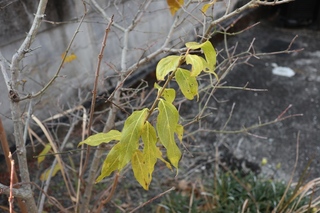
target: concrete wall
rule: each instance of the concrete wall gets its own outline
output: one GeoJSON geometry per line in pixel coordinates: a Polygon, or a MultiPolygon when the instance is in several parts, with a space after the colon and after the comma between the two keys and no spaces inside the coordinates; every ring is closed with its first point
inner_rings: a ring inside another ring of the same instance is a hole
{"type": "MultiPolygon", "coordinates": [[[[76,55],[77,59],[64,65],[60,74],[56,81],[44,95],[32,101],[33,113],[42,119],[75,105],[90,92],[95,74],[97,58],[107,23],[92,5],[88,5],[88,14],[72,46],[70,51],[76,55]]],[[[41,89],[54,75],[60,63],[62,54],[65,50],[74,32],[83,13],[83,7],[80,0],[49,0],[45,19],[51,23],[43,22],[41,29],[32,46],[35,50],[28,54],[21,64],[21,79],[26,80],[25,84],[21,89],[21,94],[35,93],[41,89]],[[58,24],[51,24],[53,22],[63,22],[58,24]]],[[[147,55],[157,49],[162,45],[173,22],[173,18],[170,14],[165,0],[154,0],[137,26],[129,35],[129,41],[126,65],[129,66],[136,62],[142,57],[147,55]]],[[[0,50],[6,59],[10,60],[16,49],[20,46],[25,35],[31,25],[38,2],[33,0],[24,1],[6,1],[1,3],[3,8],[0,14],[0,50]]],[[[109,35],[102,65],[100,86],[100,91],[111,87],[102,79],[115,75],[115,71],[111,67],[120,70],[121,53],[123,45],[123,32],[113,27],[109,35]]],[[[202,32],[198,21],[202,21],[202,15],[199,9],[195,9],[196,5],[192,5],[189,10],[180,17],[180,23],[168,47],[181,47],[186,42],[194,39],[197,33],[202,32]]],[[[115,23],[120,25],[124,28],[130,24],[132,19],[136,14],[142,1],[125,0],[123,1],[115,0],[113,1],[98,1],[109,16],[114,15],[115,23]]],[[[7,91],[2,75],[0,75],[0,115],[10,138],[12,131],[12,124],[7,91]]],[[[225,2],[216,3],[214,15],[225,8],[225,2]]],[[[30,101],[25,101],[25,111],[30,101]]]]}

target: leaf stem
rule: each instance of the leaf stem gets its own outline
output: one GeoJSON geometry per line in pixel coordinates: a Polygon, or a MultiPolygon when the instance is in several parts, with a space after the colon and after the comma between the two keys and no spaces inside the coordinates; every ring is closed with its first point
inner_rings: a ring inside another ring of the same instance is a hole
{"type": "Polygon", "coordinates": [[[184,56],[180,59],[177,67],[176,68],[169,76],[166,80],[164,84],[159,91],[155,100],[152,105],[150,109],[147,117],[146,120],[147,121],[155,109],[158,103],[160,98],[165,90],[169,83],[174,77],[176,72],[181,65],[185,60],[185,56],[188,54],[189,50],[190,49],[188,49],[184,56]]]}

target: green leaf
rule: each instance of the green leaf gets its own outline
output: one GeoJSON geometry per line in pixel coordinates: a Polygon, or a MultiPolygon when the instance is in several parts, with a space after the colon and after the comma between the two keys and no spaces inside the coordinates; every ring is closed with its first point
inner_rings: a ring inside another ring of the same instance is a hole
{"type": "Polygon", "coordinates": [[[46,144],[44,148],[38,156],[38,165],[45,159],[45,155],[51,150],[51,146],[50,144],[46,144]]]}
{"type": "Polygon", "coordinates": [[[205,71],[210,72],[214,72],[216,63],[216,52],[211,42],[209,41],[203,42],[205,43],[200,44],[196,42],[190,42],[186,43],[186,47],[193,50],[201,48],[205,56],[208,65],[208,69],[210,69],[205,71]]]}
{"type": "Polygon", "coordinates": [[[176,143],[174,138],[174,134],[179,118],[179,114],[177,110],[173,104],[166,101],[162,99],[160,99],[158,105],[159,113],[157,118],[157,122],[156,126],[158,134],[160,141],[167,150],[167,156],[171,163],[174,167],[178,168],[178,164],[181,157],[181,152],[176,143]]]}
{"type": "Polygon", "coordinates": [[[149,174],[147,169],[146,164],[143,153],[139,150],[136,150],[133,155],[132,157],[132,161],[131,162],[134,175],[136,179],[145,190],[148,190],[149,188],[150,183],[149,174]]]}
{"type": "Polygon", "coordinates": [[[198,83],[196,79],[196,77],[192,76],[191,75],[189,71],[181,68],[178,68],[175,75],[176,80],[183,94],[187,99],[191,100],[195,97],[194,96],[198,95],[198,83]]]}
{"type": "Polygon", "coordinates": [[[138,111],[133,112],[127,119],[125,122],[122,132],[120,143],[124,144],[125,148],[122,154],[121,152],[122,157],[120,161],[119,170],[121,170],[131,159],[132,155],[138,147],[139,145],[139,141],[145,121],[147,117],[148,113],[148,109],[146,107],[145,109],[138,111]]]}
{"type": "Polygon", "coordinates": [[[98,133],[89,137],[85,140],[79,143],[78,146],[83,145],[81,144],[86,144],[92,146],[97,146],[101,144],[102,143],[108,143],[113,140],[118,141],[121,139],[121,132],[120,132],[117,130],[112,130],[107,133],[98,133]]]}
{"type": "MultiPolygon", "coordinates": [[[[165,88],[163,92],[161,97],[164,97],[164,99],[171,103],[173,102],[176,96],[176,91],[174,89],[170,88],[165,88]]],[[[154,86],[157,90],[158,88],[158,93],[164,88],[160,86],[156,83],[155,82],[154,86]]]]}
{"type": "Polygon", "coordinates": [[[164,77],[169,73],[175,70],[176,70],[179,65],[179,63],[182,57],[180,56],[168,56],[162,59],[161,59],[157,65],[156,70],[156,76],[158,81],[164,80],[164,77]]]}
{"type": "Polygon", "coordinates": [[[205,65],[203,62],[202,58],[196,55],[193,55],[190,54],[186,55],[186,64],[191,64],[192,66],[191,76],[198,76],[201,72],[201,71],[205,69],[206,66],[205,65]]]}

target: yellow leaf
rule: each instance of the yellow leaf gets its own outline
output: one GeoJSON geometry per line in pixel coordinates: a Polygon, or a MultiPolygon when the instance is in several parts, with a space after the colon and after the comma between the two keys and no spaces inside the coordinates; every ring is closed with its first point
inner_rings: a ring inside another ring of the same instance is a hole
{"type": "Polygon", "coordinates": [[[172,15],[176,15],[174,14],[181,8],[184,3],[184,0],[167,0],[167,3],[169,7],[170,11],[172,15]]]}
{"type": "Polygon", "coordinates": [[[205,4],[204,4],[201,10],[203,13],[207,13],[206,12],[210,6],[214,6],[214,5],[217,1],[218,0],[214,0],[209,3],[205,4]]]}
{"type": "Polygon", "coordinates": [[[143,154],[146,161],[146,168],[148,171],[148,180],[150,180],[151,182],[152,177],[153,169],[154,171],[154,166],[157,160],[157,158],[160,158],[162,154],[158,147],[156,146],[157,138],[156,132],[153,126],[147,121],[144,126],[144,128],[141,136],[144,144],[143,154]]]}
{"type": "Polygon", "coordinates": [[[158,104],[159,113],[157,118],[157,122],[156,126],[158,134],[160,141],[167,150],[167,156],[171,163],[174,167],[178,168],[178,164],[180,160],[181,156],[181,152],[176,143],[174,137],[174,135],[179,118],[179,114],[177,110],[174,105],[162,99],[161,98],[158,104]]]}
{"type": "Polygon", "coordinates": [[[121,153],[124,145],[119,143],[114,146],[113,147],[108,154],[102,166],[101,172],[100,176],[96,179],[96,183],[101,181],[103,179],[111,174],[111,173],[119,168],[119,166],[121,155],[118,153],[121,153]]]}
{"type": "MultiPolygon", "coordinates": [[[[164,97],[164,99],[171,103],[173,102],[176,96],[176,91],[174,89],[170,88],[165,88],[162,94],[162,97],[164,97]]],[[[160,86],[156,83],[155,82],[154,86],[157,90],[158,88],[158,94],[162,88],[163,89],[164,88],[160,86]]]]}
{"type": "Polygon", "coordinates": [[[77,57],[74,53],[69,54],[71,55],[65,56],[66,55],[65,51],[61,56],[62,59],[64,59],[64,63],[69,63],[78,58],[77,57]]]}
{"type": "Polygon", "coordinates": [[[198,76],[201,72],[201,71],[205,69],[205,67],[203,63],[203,61],[200,56],[194,55],[189,54],[187,55],[186,56],[186,64],[191,64],[192,66],[191,76],[198,76]]]}
{"type": "Polygon", "coordinates": [[[45,155],[51,150],[51,145],[50,144],[46,144],[44,148],[41,152],[38,157],[38,164],[39,164],[45,159],[45,155]]]}
{"type": "Polygon", "coordinates": [[[192,74],[187,70],[179,68],[178,69],[175,75],[176,80],[183,94],[187,99],[192,100],[198,93],[198,83],[196,79],[196,77],[190,75],[192,74]]]}
{"type": "Polygon", "coordinates": [[[180,59],[181,61],[181,56],[167,56],[159,61],[156,68],[156,76],[158,81],[164,80],[164,77],[170,73],[171,72],[175,70],[176,70],[179,65],[180,59]]]}
{"type": "Polygon", "coordinates": [[[196,42],[190,42],[186,43],[186,47],[193,50],[201,48],[204,54],[206,59],[207,65],[208,70],[206,70],[204,71],[210,72],[214,72],[216,63],[216,52],[211,42],[209,41],[203,42],[205,43],[200,44],[196,42]]]}
{"type": "Polygon", "coordinates": [[[132,158],[131,162],[134,175],[136,179],[145,190],[148,190],[149,188],[150,182],[148,170],[146,166],[146,164],[143,153],[139,150],[136,150],[133,155],[132,158]]]}
{"type": "Polygon", "coordinates": [[[182,125],[178,124],[177,125],[175,131],[179,140],[180,140],[181,143],[182,141],[183,136],[184,128],[182,125]]]}
{"type": "Polygon", "coordinates": [[[100,181],[104,178],[110,175],[113,171],[117,170],[121,171],[125,165],[129,163],[132,157],[133,153],[137,150],[139,145],[139,141],[146,118],[148,113],[148,109],[146,107],[145,109],[138,111],[133,112],[127,119],[122,130],[120,142],[115,145],[110,151],[107,156],[102,166],[101,175],[96,179],[96,183],[100,181]]]}
{"type": "Polygon", "coordinates": [[[266,165],[268,161],[267,158],[263,157],[265,158],[262,158],[261,163],[262,166],[266,165]]]}
{"type": "Polygon", "coordinates": [[[159,147],[156,146],[157,141],[157,137],[156,132],[153,126],[147,121],[144,126],[144,128],[141,136],[143,141],[144,145],[143,153],[145,158],[147,167],[150,174],[150,182],[152,178],[152,174],[154,167],[154,166],[157,160],[157,158],[164,162],[169,169],[172,169],[170,163],[163,159],[162,154],[162,153],[159,148],[159,147]]]}
{"type": "MultiPolygon", "coordinates": [[[[40,180],[43,181],[47,180],[49,177],[51,168],[50,168],[46,170],[44,170],[46,171],[42,173],[40,177],[40,180]]],[[[51,175],[51,177],[54,177],[59,170],[61,169],[60,164],[56,164],[51,175]]]]}
{"type": "Polygon", "coordinates": [[[113,140],[118,141],[121,139],[121,132],[120,132],[117,130],[112,130],[107,133],[98,133],[89,137],[85,140],[79,143],[78,146],[83,145],[81,144],[86,144],[92,146],[97,146],[101,144],[102,143],[108,143],[113,140]]]}
{"type": "Polygon", "coordinates": [[[139,144],[139,140],[141,135],[144,124],[148,114],[148,110],[146,107],[145,109],[138,111],[133,112],[127,119],[125,122],[122,132],[120,143],[123,143],[125,148],[124,147],[123,153],[121,153],[122,158],[121,158],[119,166],[119,170],[121,170],[131,159],[132,155],[138,148],[139,144]]]}

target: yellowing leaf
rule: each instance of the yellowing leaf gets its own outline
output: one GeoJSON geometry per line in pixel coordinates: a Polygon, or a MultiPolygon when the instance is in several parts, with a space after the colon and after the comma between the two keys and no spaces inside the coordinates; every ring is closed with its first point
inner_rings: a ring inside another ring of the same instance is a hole
{"type": "MultiPolygon", "coordinates": [[[[171,103],[173,102],[176,96],[176,91],[174,89],[170,88],[165,88],[162,94],[162,97],[164,97],[164,99],[171,103]]],[[[156,83],[155,82],[154,86],[157,90],[158,88],[158,94],[161,90],[162,89],[164,88],[160,86],[156,83]]]]}
{"type": "Polygon", "coordinates": [[[145,109],[138,111],[133,112],[127,119],[125,122],[122,132],[122,136],[120,142],[121,143],[123,143],[125,148],[121,154],[121,157],[119,166],[119,170],[121,170],[131,159],[132,155],[138,147],[139,145],[139,141],[145,121],[147,117],[148,113],[148,109],[146,107],[145,109]]]}
{"type": "Polygon", "coordinates": [[[203,13],[207,13],[206,12],[210,6],[213,6],[216,2],[218,0],[214,0],[209,3],[205,4],[204,4],[201,10],[203,13]]]}
{"type": "Polygon", "coordinates": [[[176,143],[174,138],[174,134],[179,118],[179,114],[177,110],[174,105],[162,99],[161,98],[158,104],[159,113],[157,118],[157,122],[156,126],[158,134],[160,141],[167,150],[167,156],[171,163],[174,167],[178,168],[178,164],[181,157],[181,152],[176,143]]]}
{"type": "Polygon", "coordinates": [[[111,174],[111,173],[119,168],[119,166],[121,155],[118,153],[121,153],[123,148],[123,144],[117,143],[110,151],[107,156],[103,163],[100,176],[96,179],[96,182],[100,182],[103,179],[111,174]]]}
{"type": "Polygon", "coordinates": [[[147,121],[145,124],[142,134],[142,140],[144,144],[144,147],[143,152],[147,167],[150,175],[149,174],[150,182],[151,182],[153,170],[154,170],[154,166],[157,160],[157,158],[164,162],[169,169],[172,169],[170,163],[169,163],[162,158],[162,153],[158,147],[156,145],[157,141],[157,137],[156,132],[153,126],[147,121]]]}
{"type": "MultiPolygon", "coordinates": [[[[49,177],[51,168],[50,168],[46,170],[41,174],[40,179],[42,181],[44,181],[48,179],[49,177]]],[[[56,164],[51,175],[51,177],[54,177],[59,170],[61,169],[60,164],[56,164]]]]}
{"type": "Polygon", "coordinates": [[[201,72],[201,71],[205,69],[205,67],[203,63],[203,61],[200,56],[194,55],[189,54],[187,55],[186,56],[186,64],[191,64],[192,66],[191,76],[198,76],[201,72]]]}
{"type": "Polygon", "coordinates": [[[137,150],[139,145],[139,141],[146,118],[148,114],[148,110],[146,107],[145,109],[138,111],[133,112],[127,119],[122,130],[120,142],[115,145],[110,151],[107,156],[102,166],[101,175],[96,179],[96,183],[100,181],[104,178],[110,175],[113,171],[117,170],[121,171],[125,165],[129,163],[132,157],[133,153],[137,150]]]}
{"type": "Polygon", "coordinates": [[[214,72],[216,63],[216,52],[213,46],[210,41],[203,42],[205,43],[200,44],[196,42],[190,42],[186,43],[186,47],[193,50],[201,48],[205,56],[207,63],[208,66],[206,67],[210,70],[205,70],[208,72],[214,72]]]}
{"type": "Polygon", "coordinates": [[[175,131],[179,140],[180,140],[181,143],[182,141],[183,136],[184,128],[182,125],[178,124],[177,125],[175,131]]]}
{"type": "Polygon", "coordinates": [[[64,52],[61,56],[62,60],[63,59],[65,58],[64,63],[69,63],[78,58],[77,57],[74,53],[72,53],[69,55],[65,57],[66,53],[64,52]]]}
{"type": "Polygon", "coordinates": [[[50,144],[46,144],[44,148],[41,152],[38,157],[38,164],[39,164],[45,159],[45,155],[51,150],[51,145],[50,144]]]}
{"type": "Polygon", "coordinates": [[[136,150],[133,155],[132,158],[131,162],[134,175],[136,179],[145,190],[148,190],[150,183],[149,175],[148,171],[146,167],[146,164],[143,153],[139,150],[136,150]]]}
{"type": "Polygon", "coordinates": [[[102,143],[108,143],[113,140],[118,141],[121,139],[121,132],[120,132],[117,130],[112,130],[107,133],[98,133],[89,137],[85,140],[81,142],[80,142],[78,146],[83,145],[81,144],[86,144],[92,146],[97,146],[101,144],[102,143]]]}
{"type": "Polygon", "coordinates": [[[174,15],[182,6],[184,2],[184,0],[167,0],[167,3],[169,7],[171,14],[174,15]]]}
{"type": "Polygon", "coordinates": [[[152,179],[152,172],[153,174],[155,163],[156,165],[157,158],[163,158],[161,157],[162,153],[156,145],[157,139],[156,132],[153,126],[148,122],[146,122],[142,133],[142,140],[144,144],[143,154],[145,162],[145,168],[147,176],[146,175],[146,180],[150,183],[152,179]]]}
{"type": "Polygon", "coordinates": [[[189,71],[184,69],[179,68],[176,72],[175,77],[178,84],[183,94],[187,99],[192,100],[198,93],[198,83],[196,79],[196,77],[192,76],[191,75],[189,71]]]}
{"type": "Polygon", "coordinates": [[[176,70],[179,65],[180,59],[181,61],[181,56],[167,56],[159,61],[156,68],[156,74],[157,80],[164,80],[164,77],[169,73],[175,70],[176,70]]]}

